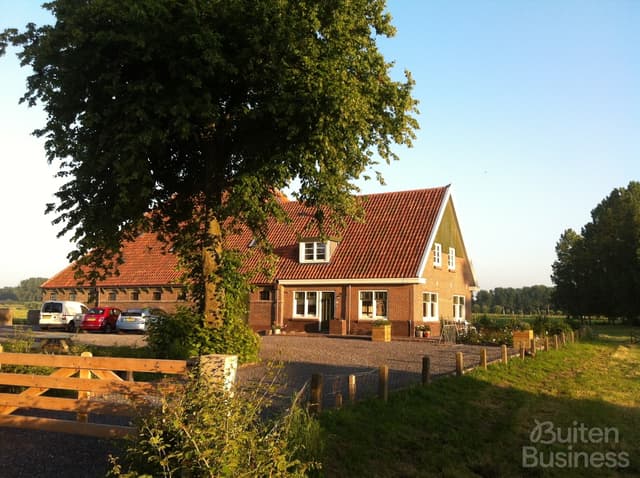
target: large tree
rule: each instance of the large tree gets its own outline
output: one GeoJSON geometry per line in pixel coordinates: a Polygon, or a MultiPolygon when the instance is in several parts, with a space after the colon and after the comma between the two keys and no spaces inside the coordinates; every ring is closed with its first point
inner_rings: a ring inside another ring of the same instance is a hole
{"type": "Polygon", "coordinates": [[[552,279],[556,285],[558,295],[575,311],[591,315],[604,315],[611,318],[621,317],[630,320],[640,318],[640,234],[640,182],[631,181],[628,186],[614,189],[591,213],[592,220],[583,227],[580,235],[571,230],[565,231],[556,248],[558,257],[553,266],[553,274],[552,279]]]}
{"type": "Polygon", "coordinates": [[[23,100],[30,105],[42,103],[47,114],[46,124],[35,133],[45,138],[48,162],[59,164],[59,175],[67,180],[48,209],[61,227],[61,235],[70,231],[77,247],[69,259],[81,259],[95,270],[117,263],[120,244],[152,229],[175,248],[190,268],[196,295],[208,317],[215,317],[214,292],[222,238],[229,218],[253,228],[257,239],[263,239],[267,218],[282,215],[274,192],[298,180],[297,198],[313,208],[320,223],[329,215],[340,218],[358,213],[353,180],[371,172],[377,160],[389,161],[397,159],[391,148],[395,144],[410,144],[417,127],[411,77],[396,82],[390,75],[392,64],[386,61],[376,46],[376,38],[395,34],[383,0],[157,0],[55,0],[44,5],[56,17],[55,25],[28,25],[24,31],[6,30],[0,43],[17,45],[22,63],[33,68],[23,100]]]}

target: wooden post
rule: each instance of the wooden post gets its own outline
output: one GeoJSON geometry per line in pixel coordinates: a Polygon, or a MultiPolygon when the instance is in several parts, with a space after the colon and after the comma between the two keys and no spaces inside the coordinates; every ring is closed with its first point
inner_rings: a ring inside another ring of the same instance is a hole
{"type": "Polygon", "coordinates": [[[456,375],[459,376],[463,375],[464,371],[464,362],[463,353],[461,352],[456,352],[456,375]]]}
{"type": "MultiPolygon", "coordinates": [[[[79,378],[84,379],[91,379],[91,370],[83,368],[79,370],[79,378]]],[[[84,412],[78,412],[76,416],[77,421],[85,423],[89,422],[88,421],[88,413],[84,412]]],[[[90,396],[90,392],[86,391],[78,390],[78,400],[88,399],[90,396]]],[[[92,352],[82,352],[81,357],[92,357],[92,352]]]]}
{"type": "Polygon", "coordinates": [[[534,359],[537,353],[536,342],[536,341],[535,337],[533,338],[532,338],[530,342],[530,347],[531,355],[534,359]]]}
{"type": "Polygon", "coordinates": [[[342,408],[343,400],[342,393],[338,392],[337,391],[336,396],[335,407],[338,409],[342,408]]]}
{"type": "MultiPolygon", "coordinates": [[[[0,354],[3,353],[3,347],[0,343],[0,354]]],[[[0,361],[0,363],[0,371],[2,366],[1,363],[0,361]]]]}
{"type": "Polygon", "coordinates": [[[480,366],[485,370],[487,370],[487,350],[486,348],[482,348],[480,354],[480,366]]]}
{"type": "Polygon", "coordinates": [[[427,356],[423,356],[422,363],[422,385],[426,385],[430,384],[431,380],[430,373],[430,358],[427,356]]]}
{"type": "Polygon", "coordinates": [[[519,355],[522,360],[524,360],[525,356],[525,350],[524,343],[522,342],[520,342],[519,349],[519,355]]]}
{"type": "Polygon", "coordinates": [[[564,331],[562,331],[561,336],[561,345],[564,346],[566,345],[566,335],[564,331]]]}
{"type": "Polygon", "coordinates": [[[549,337],[547,336],[545,336],[544,343],[544,352],[549,351],[549,337]]]}
{"type": "Polygon", "coordinates": [[[559,349],[559,338],[557,334],[555,335],[554,336],[554,349],[557,350],[559,349]]]}
{"type": "Polygon", "coordinates": [[[130,370],[128,370],[126,374],[126,380],[129,381],[133,382],[134,380],[134,372],[130,370]]]}
{"type": "Polygon", "coordinates": [[[575,335],[573,330],[571,330],[569,334],[570,340],[571,343],[575,343],[575,335]]]}
{"type": "Polygon", "coordinates": [[[379,367],[379,386],[378,393],[379,397],[386,402],[388,399],[388,389],[389,369],[387,365],[383,365],[379,367]]]}
{"type": "Polygon", "coordinates": [[[323,376],[320,374],[312,374],[311,383],[311,388],[309,410],[312,413],[320,413],[322,409],[323,383],[323,376]]]}
{"type": "Polygon", "coordinates": [[[348,387],[349,399],[351,403],[354,403],[356,399],[356,376],[352,374],[350,375],[349,376],[348,383],[348,387]]]}
{"type": "Polygon", "coordinates": [[[508,362],[508,353],[507,346],[508,345],[504,344],[501,346],[502,362],[503,364],[507,364],[508,362]]]}

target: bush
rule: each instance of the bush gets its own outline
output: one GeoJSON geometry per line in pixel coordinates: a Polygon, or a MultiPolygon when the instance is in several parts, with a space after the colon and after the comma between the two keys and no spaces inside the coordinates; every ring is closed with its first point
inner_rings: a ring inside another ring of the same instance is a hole
{"type": "Polygon", "coordinates": [[[126,458],[121,462],[119,458],[111,458],[112,470],[108,475],[129,478],[148,476],[160,477],[187,476],[194,478],[203,477],[275,476],[288,477],[303,477],[320,466],[315,459],[322,453],[320,425],[295,403],[290,409],[271,419],[263,418],[270,404],[270,390],[262,383],[253,389],[234,389],[231,394],[205,378],[193,374],[184,388],[162,397],[160,406],[149,414],[139,419],[137,436],[131,439],[126,451],[126,458]]]}
{"type": "Polygon", "coordinates": [[[215,328],[209,326],[205,323],[204,316],[188,308],[181,308],[174,314],[149,325],[148,334],[148,345],[157,358],[182,359],[209,354],[231,354],[238,355],[240,363],[256,362],[258,358],[259,338],[243,320],[233,317],[224,318],[221,326],[215,328]]]}

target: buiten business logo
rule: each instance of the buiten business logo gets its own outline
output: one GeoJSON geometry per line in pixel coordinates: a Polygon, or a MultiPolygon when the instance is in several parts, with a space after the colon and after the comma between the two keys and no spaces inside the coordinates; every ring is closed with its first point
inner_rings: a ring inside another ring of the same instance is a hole
{"type": "Polygon", "coordinates": [[[620,437],[619,430],[614,427],[589,427],[582,423],[575,421],[568,427],[556,427],[552,421],[542,421],[534,420],[535,424],[529,435],[530,445],[522,446],[522,468],[529,468],[607,468],[611,469],[628,467],[630,465],[629,452],[619,451],[620,445],[620,437]],[[602,450],[593,450],[593,445],[602,445],[602,450]],[[584,451],[585,447],[589,447],[589,451],[584,451]],[[544,445],[554,445],[553,447],[544,445]]]}

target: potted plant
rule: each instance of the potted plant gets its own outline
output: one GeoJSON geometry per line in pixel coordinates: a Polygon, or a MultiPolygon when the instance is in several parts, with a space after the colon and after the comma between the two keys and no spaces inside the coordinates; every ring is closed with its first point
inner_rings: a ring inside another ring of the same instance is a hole
{"type": "Polygon", "coordinates": [[[274,323],[271,327],[273,335],[277,335],[281,334],[282,328],[282,326],[274,323]]]}
{"type": "Polygon", "coordinates": [[[372,327],[372,341],[391,342],[391,322],[386,319],[380,319],[373,322],[372,327]]]}
{"type": "Polygon", "coordinates": [[[420,324],[422,325],[417,325],[415,328],[415,336],[420,338],[424,337],[425,333],[425,332],[427,329],[426,325],[424,325],[420,324]]]}

